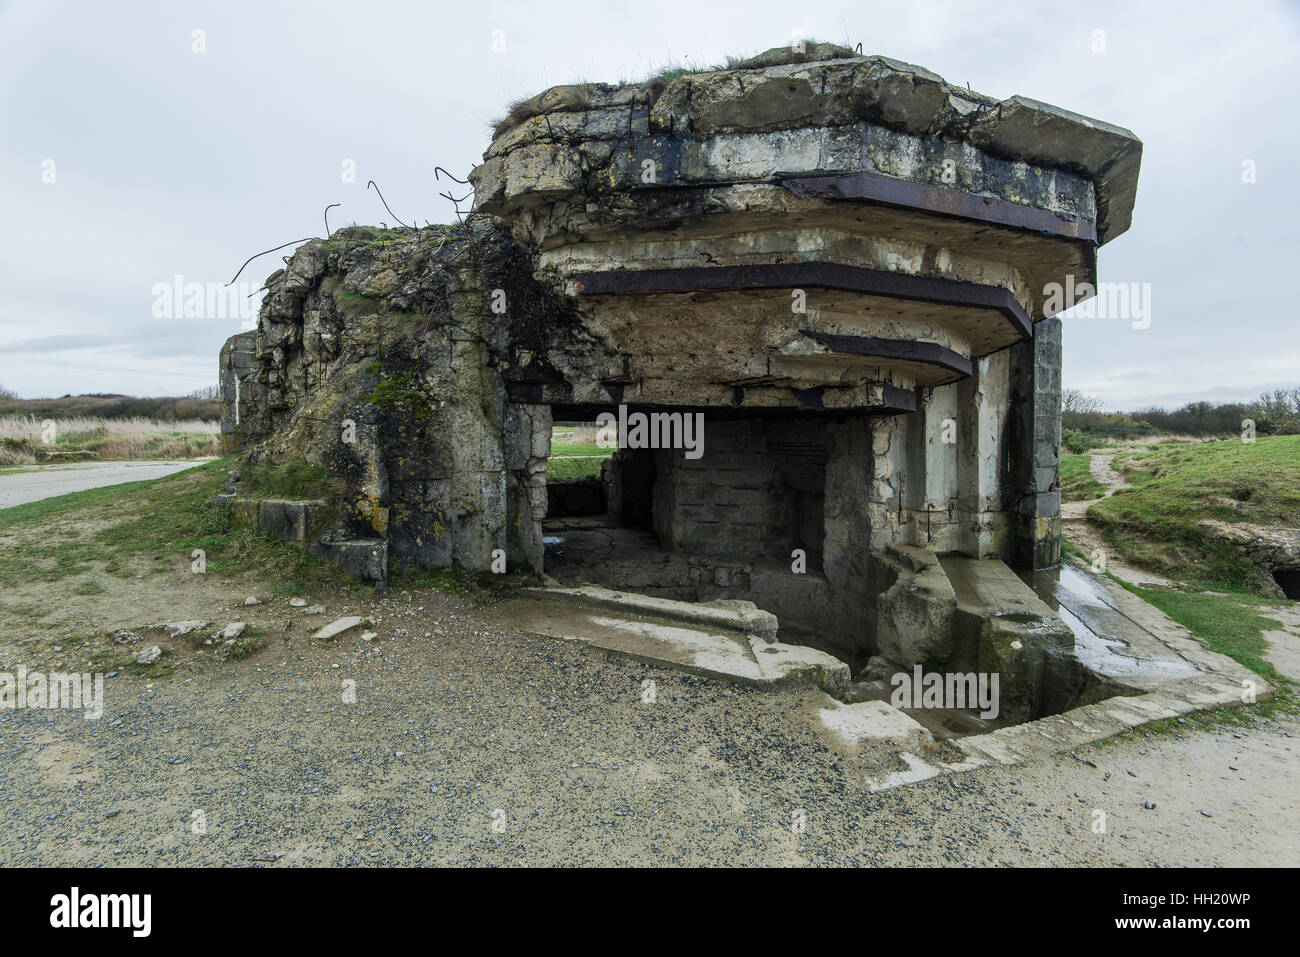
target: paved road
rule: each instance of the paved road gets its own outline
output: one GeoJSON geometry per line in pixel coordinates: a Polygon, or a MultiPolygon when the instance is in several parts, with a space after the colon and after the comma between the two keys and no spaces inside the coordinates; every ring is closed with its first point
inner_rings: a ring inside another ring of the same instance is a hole
{"type": "Polygon", "coordinates": [[[210,459],[185,460],[77,462],[46,466],[35,466],[21,471],[0,473],[0,509],[78,491],[124,483],[158,478],[202,464],[210,459]]]}

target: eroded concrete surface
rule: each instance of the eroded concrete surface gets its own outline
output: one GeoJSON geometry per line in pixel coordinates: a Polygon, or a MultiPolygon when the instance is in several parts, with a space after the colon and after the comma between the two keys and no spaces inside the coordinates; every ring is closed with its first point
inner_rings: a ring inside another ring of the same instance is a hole
{"type": "MultiPolygon", "coordinates": [[[[1262,700],[1273,694],[1269,685],[1231,659],[1208,650],[1186,630],[1158,610],[1101,577],[1069,565],[1056,573],[1054,588],[1040,582],[1040,591],[1075,632],[1071,668],[1081,666],[1097,678],[1093,689],[1066,673],[1039,686],[1049,695],[1058,684],[1080,689],[1063,711],[965,736],[936,736],[913,717],[883,700],[853,700],[847,667],[829,654],[756,636],[755,628],[775,627],[774,618],[745,602],[717,602],[705,605],[654,598],[597,587],[530,589],[524,599],[505,604],[502,614],[514,628],[577,642],[648,663],[760,687],[795,683],[821,689],[825,702],[813,719],[843,747],[859,750],[868,741],[881,770],[863,776],[870,790],[885,789],[996,764],[1017,764],[1038,760],[1163,719],[1176,718],[1207,709],[1262,700]]],[[[1000,575],[989,576],[993,564],[966,559],[949,567],[960,592],[979,588],[986,609],[1006,597],[1022,603],[1021,592],[1000,575]],[[963,580],[967,567],[978,572],[974,583],[963,580]]],[[[1040,617],[1034,604],[1020,604],[1027,620],[1040,617]]],[[[1030,702],[1031,714],[1041,714],[1042,702],[1030,702]]]]}

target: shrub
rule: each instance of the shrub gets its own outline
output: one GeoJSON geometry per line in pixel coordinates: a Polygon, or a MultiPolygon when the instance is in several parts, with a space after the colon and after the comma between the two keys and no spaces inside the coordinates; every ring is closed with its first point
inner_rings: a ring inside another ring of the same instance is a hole
{"type": "Polygon", "coordinates": [[[1095,438],[1082,430],[1066,428],[1062,430],[1062,440],[1061,445],[1063,450],[1075,454],[1084,454],[1100,444],[1095,438]]]}

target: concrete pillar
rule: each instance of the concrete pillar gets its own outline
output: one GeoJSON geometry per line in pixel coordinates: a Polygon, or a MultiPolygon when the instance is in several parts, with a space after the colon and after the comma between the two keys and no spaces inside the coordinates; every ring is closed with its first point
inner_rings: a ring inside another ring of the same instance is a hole
{"type": "Polygon", "coordinates": [[[260,430],[254,416],[250,416],[259,390],[253,379],[255,365],[256,329],[229,337],[219,353],[219,383],[221,403],[220,439],[222,452],[226,454],[242,450],[260,430]]]}
{"type": "Polygon", "coordinates": [[[974,374],[958,384],[962,417],[959,433],[958,496],[961,515],[961,551],[978,558],[1002,557],[1005,548],[1007,520],[1003,511],[1004,488],[1003,457],[1012,360],[1009,349],[978,359],[974,374]]]}
{"type": "Polygon", "coordinates": [[[1006,506],[1014,518],[1010,560],[1019,567],[1037,570],[1059,564],[1061,536],[1059,462],[1061,431],[1061,392],[1062,328],[1059,318],[1036,322],[1033,339],[1013,347],[1010,446],[1006,506]]]}

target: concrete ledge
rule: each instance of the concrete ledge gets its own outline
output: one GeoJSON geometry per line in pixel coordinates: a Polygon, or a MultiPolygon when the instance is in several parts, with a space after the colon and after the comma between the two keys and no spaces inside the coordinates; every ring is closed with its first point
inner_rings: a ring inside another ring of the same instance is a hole
{"type": "Polygon", "coordinates": [[[990,765],[1023,763],[1056,754],[1160,720],[1182,716],[1199,711],[1269,699],[1274,691],[1262,678],[1231,659],[1209,650],[1183,627],[1130,592],[1101,577],[1093,576],[1119,611],[1150,636],[1148,642],[1195,664],[1199,672],[1154,683],[1148,693],[1116,696],[1058,714],[972,736],[951,739],[948,743],[964,754],[960,760],[928,762],[908,754],[909,771],[883,777],[871,785],[874,790],[910,783],[945,773],[956,773],[990,765]]]}
{"type": "Polygon", "coordinates": [[[213,499],[228,501],[236,521],[245,524],[258,526],[280,540],[302,543],[308,539],[312,530],[325,518],[327,503],[321,500],[297,500],[242,498],[226,495],[218,495],[213,499]]]}
{"type": "MultiPolygon", "coordinates": [[[[745,633],[749,602],[718,602],[702,605],[612,591],[594,585],[577,588],[522,589],[523,599],[512,607],[508,617],[514,626],[529,632],[578,642],[627,658],[712,678],[763,688],[804,685],[820,688],[832,695],[845,694],[851,677],[848,665],[831,655],[812,648],[783,644],[745,633]]],[[[761,611],[762,622],[775,628],[776,618],[761,611]]]]}
{"type": "Polygon", "coordinates": [[[584,585],[570,588],[560,587],[525,590],[541,597],[568,597],[627,611],[654,614],[679,621],[704,625],[755,637],[767,642],[774,642],[778,631],[778,621],[775,615],[761,610],[751,602],[722,600],[705,603],[686,602],[615,590],[595,585],[584,585]]]}

